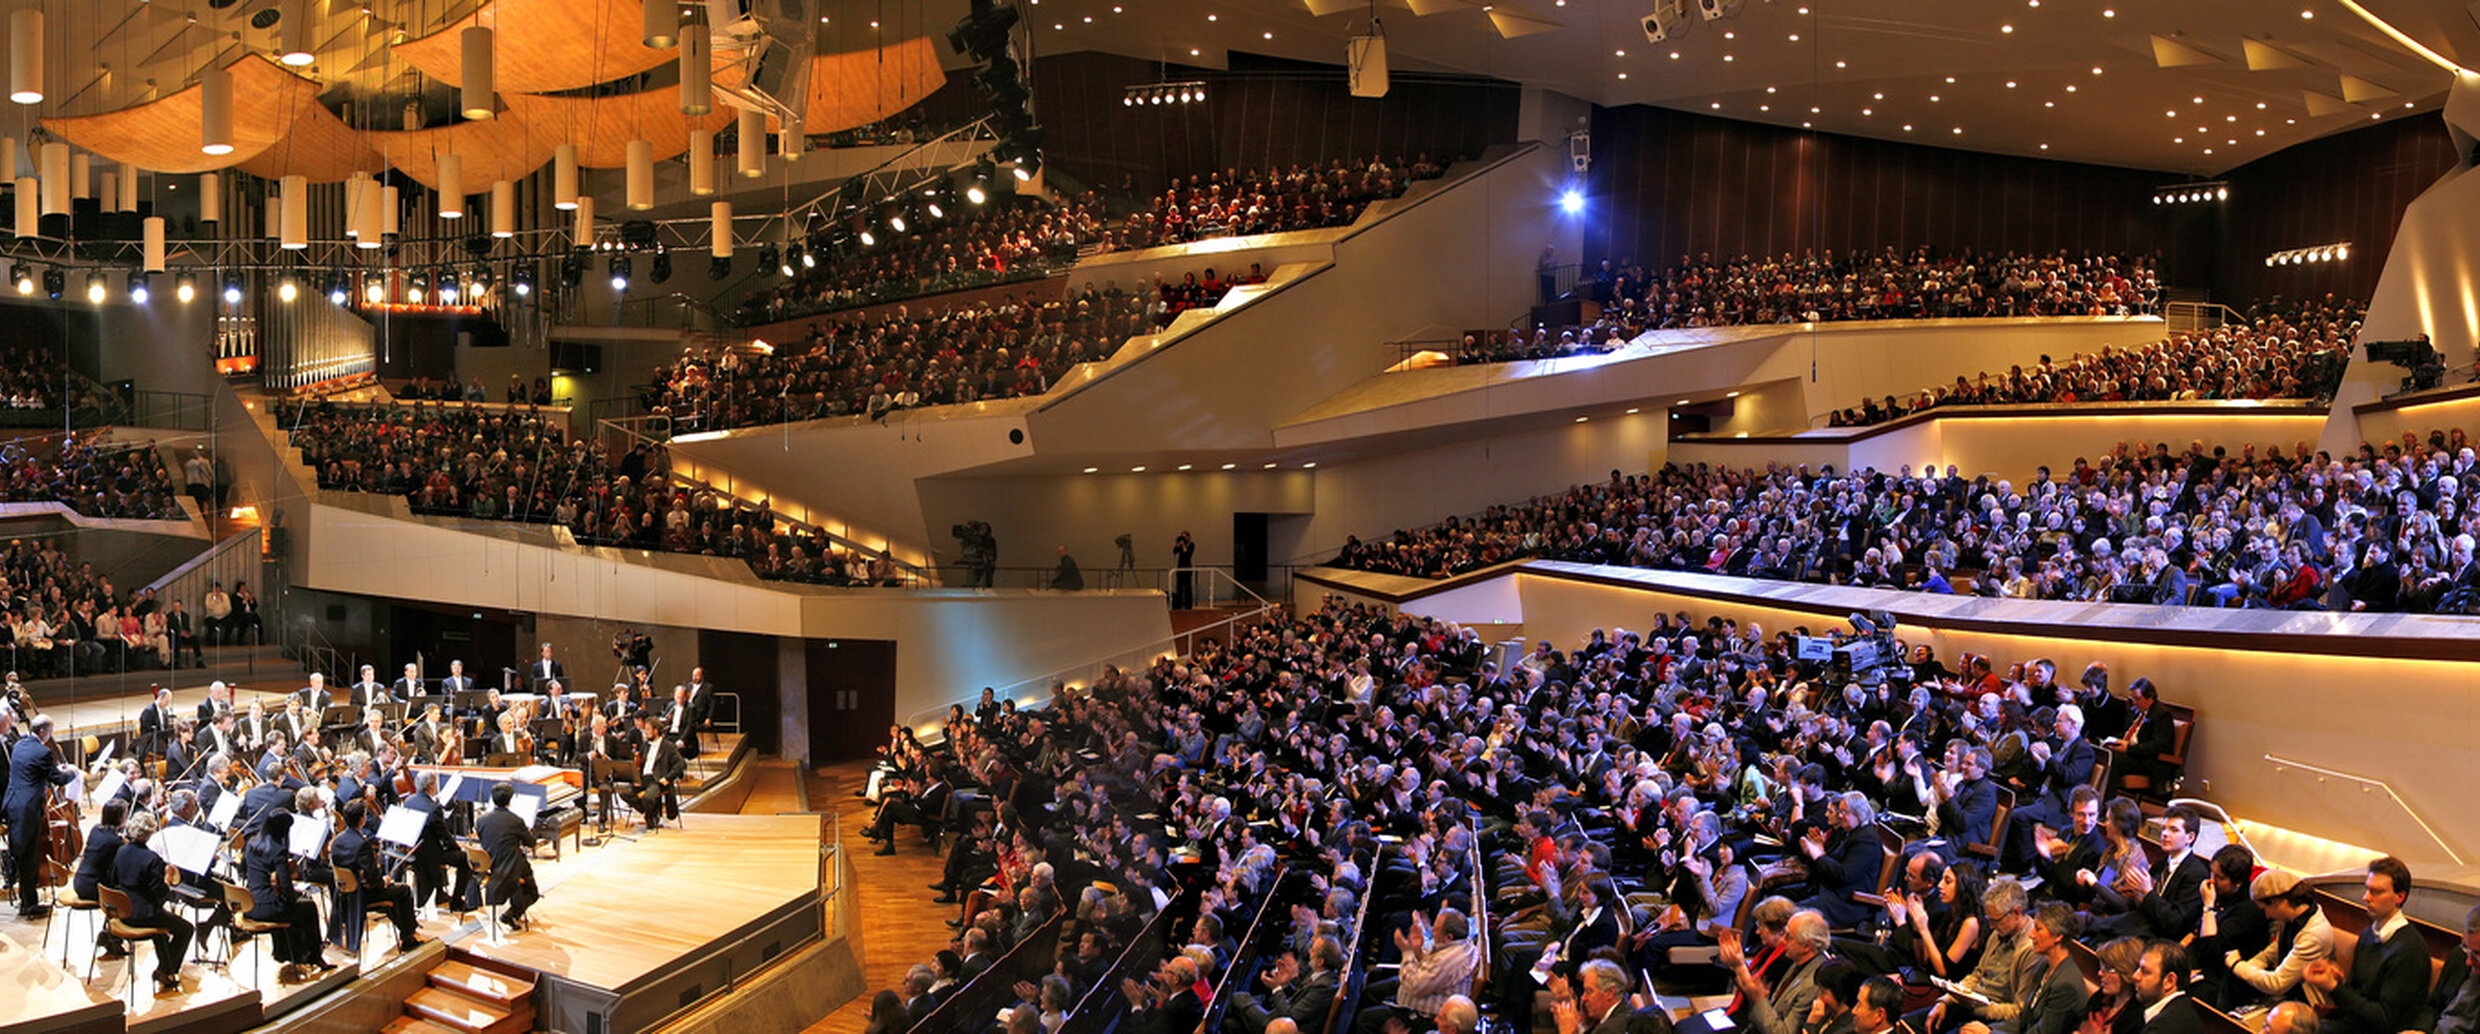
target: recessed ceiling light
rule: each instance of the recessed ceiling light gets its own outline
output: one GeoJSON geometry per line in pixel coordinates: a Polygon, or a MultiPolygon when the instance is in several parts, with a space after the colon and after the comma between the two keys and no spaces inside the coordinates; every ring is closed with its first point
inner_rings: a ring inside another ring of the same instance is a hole
{"type": "Polygon", "coordinates": [[[1883,92],[1873,93],[1873,99],[1882,101],[1884,98],[1883,92]]]}
{"type": "Polygon", "coordinates": [[[1835,63],[1838,69],[1843,69],[1848,68],[1847,61],[1839,60],[1835,63]]]}
{"type": "Polygon", "coordinates": [[[1942,98],[1938,95],[1932,95],[1928,98],[1934,103],[1940,102],[1942,98]]]}
{"type": "Polygon", "coordinates": [[[1722,105],[1718,102],[1712,102],[1709,107],[1714,110],[1718,110],[1722,105]]]}
{"type": "Polygon", "coordinates": [[[2045,101],[2044,104],[2045,108],[2055,108],[2055,101],[2045,101]]]}
{"type": "Polygon", "coordinates": [[[2017,81],[2010,80],[2005,83],[2006,88],[2011,89],[2017,88],[2017,81]]]}
{"type": "Polygon", "coordinates": [[[2184,143],[2184,136],[2174,137],[2174,143],[2184,143]]]}
{"type": "Polygon", "coordinates": [[[1628,78],[1628,73],[1624,72],[1617,73],[1617,78],[1624,80],[1628,78]]]}
{"type": "Polygon", "coordinates": [[[1199,49],[1193,48],[1189,52],[1192,57],[1201,55],[1199,49]]]}
{"type": "Polygon", "coordinates": [[[1798,42],[1801,37],[1797,34],[1788,34],[1788,42],[1798,42]]]}
{"type": "Polygon", "coordinates": [[[1614,52],[1615,56],[1622,58],[1626,57],[1626,52],[1623,48],[1614,52]]]}
{"type": "Polygon", "coordinates": [[[1146,466],[1142,465],[1138,465],[1131,468],[1131,473],[1141,473],[1146,471],[1146,466]]]}
{"type": "Polygon", "coordinates": [[[2010,24],[2002,24],[2001,29],[2002,34],[2010,34],[2014,31],[2014,27],[2010,24]]]}
{"type": "Polygon", "coordinates": [[[1269,462],[1264,465],[1263,469],[1274,469],[1279,465],[1274,462],[1269,462]]]}
{"type": "Polygon", "coordinates": [[[2094,66],[2091,70],[2091,74],[2095,75],[2099,75],[2103,74],[2103,68],[2100,66],[2094,66]]]}
{"type": "Polygon", "coordinates": [[[1574,423],[1583,423],[1588,422],[1589,417],[1580,415],[1574,419],[1574,423]]]}
{"type": "Polygon", "coordinates": [[[1766,93],[1771,94],[1777,93],[1777,88],[1773,86],[1768,86],[1766,89],[1766,93]]]}
{"type": "Polygon", "coordinates": [[[2072,93],[2077,92],[2078,88],[2075,84],[2069,84],[2065,86],[2065,92],[2072,93]]]}
{"type": "MultiPolygon", "coordinates": [[[[1627,414],[1632,415],[1640,413],[1640,407],[1632,407],[1623,411],[1627,414]]],[[[1805,13],[1805,9],[1803,9],[1803,13],[1805,13]]]]}
{"type": "Polygon", "coordinates": [[[2313,19],[2314,15],[2312,10],[2303,9],[2300,16],[2304,19],[2313,19]]]}
{"type": "Polygon", "coordinates": [[[1803,121],[1801,125],[1803,129],[1808,129],[1813,128],[1813,122],[1807,121],[1803,121]]]}
{"type": "Polygon", "coordinates": [[[1731,31],[1726,31],[1722,36],[1727,40],[1731,40],[1736,38],[1735,32],[1731,31]]]}
{"type": "Polygon", "coordinates": [[[1680,52],[1676,51],[1671,51],[1668,55],[1670,59],[1676,60],[1680,58],[1681,56],[1680,52]]]}
{"type": "Polygon", "coordinates": [[[1098,472],[1099,467],[1083,467],[1083,473],[1088,474],[1094,474],[1098,472]]]}
{"type": "Polygon", "coordinates": [[[2257,110],[2263,110],[2267,108],[2266,102],[2259,101],[2255,106],[2257,110]]]}
{"type": "Polygon", "coordinates": [[[2266,131],[2262,129],[2255,130],[2255,135],[2260,137],[2266,135],[2266,131]]]}
{"type": "Polygon", "coordinates": [[[1726,398],[1737,398],[1742,392],[1734,390],[1726,393],[1726,398]]]}
{"type": "Polygon", "coordinates": [[[1873,109],[1864,108],[1861,113],[1865,116],[1873,116],[1873,109]]]}
{"type": "Polygon", "coordinates": [[[1947,76],[1944,80],[1947,84],[1952,84],[1956,82],[1956,78],[1952,76],[1947,76]]]}
{"type": "Polygon", "coordinates": [[[1302,469],[1314,469],[1319,465],[1314,461],[1302,463],[1302,469]]]}
{"type": "Polygon", "coordinates": [[[1264,40],[1271,40],[1274,38],[1274,34],[1270,31],[1262,33],[1264,40]]]}
{"type": "Polygon", "coordinates": [[[1226,463],[1221,466],[1221,470],[1232,470],[1236,468],[1236,463],[1226,463]]]}
{"type": "Polygon", "coordinates": [[[1761,112],[1770,112],[1770,104],[1761,104],[1758,109],[1761,112]]]}
{"type": "Polygon", "coordinates": [[[1091,24],[1093,20],[1092,16],[1088,15],[1082,18],[1082,22],[1086,24],[1091,24]]]}
{"type": "Polygon", "coordinates": [[[1732,62],[1735,60],[1734,55],[1726,54],[1721,58],[1725,62],[1732,62]]]}
{"type": "Polygon", "coordinates": [[[2050,145],[2046,143],[2039,144],[2039,149],[2044,150],[2044,151],[2050,149],[2050,145]]]}
{"type": "Polygon", "coordinates": [[[1215,22],[1219,20],[1218,14],[1209,13],[1205,18],[1210,22],[1215,22]]]}
{"type": "Polygon", "coordinates": [[[1902,127],[1904,132],[1910,132],[1913,130],[1913,126],[1909,124],[1906,124],[1902,127]]]}
{"type": "Polygon", "coordinates": [[[1193,468],[1193,464],[1182,464],[1175,468],[1179,471],[1188,471],[1193,468]]]}
{"type": "Polygon", "coordinates": [[[1685,399],[1681,399],[1675,404],[1684,406],[1689,404],[1691,400],[1685,399]]]}
{"type": "Polygon", "coordinates": [[[2174,110],[2165,110],[2165,117],[2176,117],[2178,113],[2174,110]]]}
{"type": "Polygon", "coordinates": [[[1963,131],[1961,127],[1953,127],[1952,133],[1959,136],[1963,131]]]}
{"type": "Polygon", "coordinates": [[[2191,99],[2191,103],[2200,104],[2204,102],[2204,98],[2198,96],[2191,99]]]}
{"type": "Polygon", "coordinates": [[[1809,109],[1812,114],[1821,113],[1821,107],[1813,106],[1809,109]]]}
{"type": "Polygon", "coordinates": [[[2103,17],[2108,18],[2115,18],[2115,10],[2106,8],[2101,12],[2103,17]]]}
{"type": "Polygon", "coordinates": [[[2214,149],[2209,147],[2203,149],[2203,154],[2209,155],[2214,153],[2214,149]]]}
{"type": "MultiPolygon", "coordinates": [[[[2415,107],[2414,102],[2406,102],[2403,106],[2407,109],[2415,107]]],[[[2235,117],[2231,120],[2235,121],[2235,117]]]]}

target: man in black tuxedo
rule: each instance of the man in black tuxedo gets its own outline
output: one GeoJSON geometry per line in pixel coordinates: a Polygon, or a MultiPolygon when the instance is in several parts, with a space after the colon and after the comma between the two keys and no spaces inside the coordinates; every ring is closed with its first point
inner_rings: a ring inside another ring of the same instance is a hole
{"type": "Polygon", "coordinates": [[[386,688],[386,699],[402,702],[423,695],[424,687],[417,663],[409,662],[403,666],[402,675],[386,688]]]}
{"type": "Polygon", "coordinates": [[[142,757],[161,755],[167,746],[174,718],[171,691],[157,684],[153,689],[153,701],[139,713],[136,746],[142,757]]]}
{"type": "Polygon", "coordinates": [[[529,683],[537,687],[547,680],[566,678],[566,673],[562,664],[554,658],[552,645],[546,642],[539,645],[538,658],[527,666],[527,676],[529,683]]]}
{"type": "Polygon", "coordinates": [[[333,695],[326,687],[323,673],[311,672],[308,678],[308,685],[292,694],[293,699],[299,701],[312,715],[323,714],[326,708],[333,704],[333,695]]]}
{"type": "Polygon", "coordinates": [[[441,693],[450,694],[473,691],[474,681],[465,675],[462,660],[452,660],[449,675],[442,680],[439,687],[441,693]]]}
{"type": "Polygon", "coordinates": [[[1162,964],[1148,983],[1140,983],[1135,977],[1123,978],[1121,990],[1129,1003],[1128,1028],[1131,1034],[1176,1034],[1195,1030],[1203,1020],[1203,1006],[1195,990],[1198,974],[1195,961],[1183,955],[1173,957],[1162,964]]]}
{"type": "Polygon", "coordinates": [[[438,787],[436,773],[424,772],[417,776],[416,793],[403,804],[425,813],[424,826],[414,845],[411,863],[415,885],[415,901],[418,907],[427,907],[440,900],[450,900],[455,911],[466,911],[467,890],[472,878],[470,866],[448,831],[445,806],[437,799],[438,787]],[[452,897],[443,869],[453,869],[457,874],[452,897]]]}
{"type": "Polygon", "coordinates": [[[2129,685],[2130,716],[2124,734],[2104,741],[2104,745],[2118,751],[2113,776],[2123,789],[2130,776],[2143,776],[2146,784],[2139,788],[2161,797],[2168,797],[2169,783],[2179,772],[2165,759],[2176,750],[2176,724],[2170,709],[2158,699],[2157,691],[2148,679],[2139,678],[2129,685]]]}
{"type": "Polygon", "coordinates": [[[710,721],[716,690],[715,685],[704,678],[703,666],[694,666],[691,671],[688,685],[693,723],[690,734],[693,738],[705,729],[710,721]]]}
{"type": "Polygon", "coordinates": [[[2203,1034],[2202,1016],[2195,1003],[2185,992],[2185,983],[2191,970],[2190,953],[2176,941],[2156,940],[2149,944],[2141,957],[2133,981],[2138,1003],[2144,1007],[2143,1034],[2203,1034]]]}
{"type": "Polygon", "coordinates": [[[43,880],[35,878],[49,836],[44,811],[46,789],[80,777],[76,768],[59,762],[52,749],[53,721],[48,715],[37,715],[8,751],[5,790],[0,792],[0,815],[8,822],[8,847],[17,877],[20,919],[40,919],[49,913],[37,895],[43,880]]]}
{"type": "Polygon", "coordinates": [[[638,766],[638,781],[627,802],[642,815],[647,829],[652,830],[665,815],[677,816],[677,804],[673,794],[677,783],[686,773],[686,763],[675,744],[665,737],[656,717],[641,712],[636,720],[643,745],[638,766]]]}
{"type": "Polygon", "coordinates": [[[331,920],[330,938],[358,954],[363,928],[359,918],[374,906],[383,908],[397,934],[397,951],[408,951],[424,943],[418,934],[412,888],[386,880],[380,863],[378,845],[366,831],[369,820],[367,805],[357,796],[340,795],[339,815],[340,827],[330,843],[329,857],[335,870],[352,872],[357,882],[357,893],[345,898],[331,920]]]}
{"type": "Polygon", "coordinates": [[[540,898],[528,852],[537,839],[525,822],[508,808],[515,794],[510,783],[499,782],[490,790],[493,809],[476,820],[476,838],[492,860],[486,892],[490,901],[504,905],[501,922],[512,930],[525,930],[525,913],[540,898]]]}
{"type": "Polygon", "coordinates": [[[661,713],[666,738],[672,741],[684,758],[696,758],[699,752],[695,730],[694,706],[687,685],[675,686],[671,700],[661,713]]]}
{"type": "MultiPolygon", "coordinates": [[[[2160,838],[2165,857],[2149,870],[2132,866],[2120,876],[2119,892],[2131,899],[2128,911],[2106,921],[2103,926],[2118,935],[2174,940],[2195,932],[2204,909],[2203,886],[2210,877],[2210,863],[2192,850],[2200,829],[2200,815],[2181,804],[2166,810],[2160,838]]],[[[2189,971],[2182,965],[2181,975],[2189,971]]]]}
{"type": "Polygon", "coordinates": [[[122,890],[130,900],[129,924],[134,928],[164,931],[156,940],[155,990],[158,995],[181,991],[179,975],[195,927],[171,909],[173,894],[167,882],[167,862],[147,846],[147,841],[161,826],[152,814],[141,813],[131,819],[126,829],[127,841],[116,850],[110,864],[110,884],[122,890]]]}
{"type": "Polygon", "coordinates": [[[366,664],[360,667],[357,680],[348,689],[344,699],[354,706],[370,706],[367,702],[374,702],[384,699],[386,694],[386,687],[376,681],[375,666],[366,664]]]}

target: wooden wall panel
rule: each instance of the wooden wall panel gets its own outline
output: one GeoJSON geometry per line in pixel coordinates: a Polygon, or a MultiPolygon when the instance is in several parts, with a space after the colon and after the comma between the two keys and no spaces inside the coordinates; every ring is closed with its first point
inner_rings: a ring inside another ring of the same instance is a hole
{"type": "Polygon", "coordinates": [[[2232,199],[2219,214],[2227,244],[2219,267],[2221,286],[2231,299],[2332,294],[2367,296],[2373,291],[2394,236],[2409,203],[2455,166],[2454,143],[2437,115],[2424,114],[2298,145],[2231,171],[2232,199]],[[2266,268],[2262,260],[2270,252],[2340,242],[2353,243],[2352,259],[2342,263],[2266,268]]]}

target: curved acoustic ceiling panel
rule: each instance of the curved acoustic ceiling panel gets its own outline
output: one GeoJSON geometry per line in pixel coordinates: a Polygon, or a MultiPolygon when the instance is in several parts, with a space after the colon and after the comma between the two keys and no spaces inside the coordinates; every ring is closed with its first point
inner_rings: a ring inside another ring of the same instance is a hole
{"type": "Polygon", "coordinates": [[[810,90],[804,128],[810,135],[837,132],[885,119],[922,101],[946,82],[930,37],[922,36],[880,48],[821,55],[813,60],[809,80],[810,90]]]}
{"type": "Polygon", "coordinates": [[[496,180],[519,180],[551,161],[558,139],[505,114],[498,118],[418,131],[376,132],[365,135],[394,168],[426,186],[437,189],[437,156],[453,152],[462,158],[462,183],[469,192],[482,193],[496,180]]]}
{"type": "Polygon", "coordinates": [[[300,174],[313,183],[340,180],[355,172],[377,172],[386,159],[372,144],[372,138],[381,135],[356,130],[312,98],[308,98],[282,122],[291,128],[276,144],[237,164],[241,170],[270,179],[300,174]]]}
{"type": "Polygon", "coordinates": [[[461,32],[476,24],[495,30],[495,84],[503,95],[577,89],[631,76],[673,60],[676,50],[645,48],[639,39],[642,12],[640,0],[497,0],[435,32],[393,47],[393,53],[431,78],[452,87],[461,85],[461,32]]]}
{"type": "Polygon", "coordinates": [[[126,165],[172,173],[201,172],[227,168],[255,158],[285,138],[287,128],[310,111],[320,111],[317,84],[292,73],[260,55],[248,55],[231,64],[234,152],[226,155],[207,155],[200,151],[203,105],[197,84],[158,99],[121,110],[93,115],[41,119],[41,125],[78,147],[126,165]]]}
{"type": "Polygon", "coordinates": [[[502,94],[506,110],[502,118],[532,127],[535,135],[546,139],[546,148],[562,143],[576,144],[579,165],[594,168],[620,167],[626,165],[626,146],[632,139],[650,140],[657,161],[682,153],[687,148],[687,134],[694,129],[717,130],[733,121],[733,111],[720,109],[703,116],[683,116],[677,109],[677,90],[667,87],[633,94],[591,98],[550,97],[524,94],[502,94]]]}

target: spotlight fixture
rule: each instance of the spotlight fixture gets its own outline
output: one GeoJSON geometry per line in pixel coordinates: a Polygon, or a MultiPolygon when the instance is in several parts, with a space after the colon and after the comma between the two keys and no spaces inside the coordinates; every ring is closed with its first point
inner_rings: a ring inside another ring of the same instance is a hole
{"type": "Polygon", "coordinates": [[[2278,251],[2266,256],[2265,266],[2315,264],[2349,260],[2352,245],[2348,241],[2332,244],[2278,251]]]}
{"type": "Polygon", "coordinates": [[[151,297],[147,274],[142,271],[133,271],[128,274],[128,291],[130,299],[134,304],[145,305],[150,301],[151,297]]]}
{"type": "Polygon", "coordinates": [[[795,275],[795,255],[801,255],[803,259],[803,264],[808,265],[804,249],[798,246],[793,246],[782,255],[777,268],[780,275],[788,278],[795,275]]]}
{"type": "Polygon", "coordinates": [[[611,285],[614,291],[627,291],[632,270],[630,258],[623,253],[610,257],[608,265],[611,285]]]}
{"type": "Polygon", "coordinates": [[[779,248],[773,244],[767,244],[760,249],[757,267],[759,274],[764,275],[777,269],[781,264],[779,248]]]}
{"type": "Polygon", "coordinates": [[[972,204],[981,205],[987,200],[987,194],[983,180],[978,179],[968,186],[965,192],[965,196],[972,204]]]}
{"type": "Polygon", "coordinates": [[[529,297],[533,289],[533,272],[529,265],[519,264],[511,270],[509,281],[512,292],[519,298],[529,297]]]}
{"type": "Polygon", "coordinates": [[[239,305],[242,299],[242,278],[238,272],[229,272],[224,275],[222,286],[222,296],[227,305],[239,305]]]}
{"type": "Polygon", "coordinates": [[[2173,184],[2155,187],[2153,203],[2157,205],[2174,204],[2187,204],[2228,201],[2230,192],[2228,183],[2223,181],[2211,181],[2173,184]]]}
{"type": "Polygon", "coordinates": [[[651,263],[650,278],[655,284],[664,284],[672,275],[674,269],[667,249],[656,253],[651,263]]]}
{"type": "Polygon", "coordinates": [[[295,301],[298,295],[298,289],[295,281],[292,277],[288,276],[281,280],[278,291],[279,300],[288,304],[295,301]]]}
{"type": "Polygon", "coordinates": [[[889,217],[889,227],[897,233],[907,232],[907,222],[902,211],[898,210],[891,213],[889,217]]]}
{"type": "Polygon", "coordinates": [[[1040,161],[1038,157],[1029,155],[1018,159],[1013,165],[1010,171],[1019,182],[1029,182],[1040,169],[1040,161]]]}
{"type": "Polygon", "coordinates": [[[861,244],[865,247],[875,246],[877,242],[876,237],[873,231],[866,227],[859,232],[858,237],[861,244]]]}
{"type": "Polygon", "coordinates": [[[88,272],[86,279],[86,297],[89,302],[100,304],[107,298],[108,292],[106,274],[98,270],[88,272]]]}
{"type": "Polygon", "coordinates": [[[373,276],[365,281],[363,292],[364,299],[368,304],[377,305],[385,301],[385,287],[383,279],[373,276]]]}
{"type": "Polygon", "coordinates": [[[1200,80],[1185,80],[1134,84],[1125,87],[1123,93],[1123,105],[1128,107],[1199,103],[1207,100],[1206,83],[1200,80]]]}
{"type": "Polygon", "coordinates": [[[710,256],[709,269],[708,275],[711,281],[721,281],[730,275],[732,267],[732,259],[724,256],[710,256]]]}
{"type": "Polygon", "coordinates": [[[1581,214],[1585,206],[1585,197],[1579,188],[1570,186],[1559,195],[1558,202],[1561,211],[1569,215],[1581,214]]]}
{"type": "MultiPolygon", "coordinates": [[[[175,296],[178,301],[185,304],[194,300],[196,292],[196,279],[194,273],[182,272],[176,278],[176,287],[175,296]]],[[[27,293],[24,289],[20,293],[27,293]]]]}
{"type": "Polygon", "coordinates": [[[20,265],[15,280],[17,292],[22,296],[31,295],[35,288],[35,280],[33,271],[30,266],[20,265]]]}
{"type": "Polygon", "coordinates": [[[66,287],[65,271],[58,268],[48,268],[43,273],[43,286],[46,294],[52,300],[58,300],[63,297],[66,287]]]}
{"type": "Polygon", "coordinates": [[[350,299],[350,281],[343,273],[336,273],[331,275],[328,286],[328,297],[331,303],[338,306],[344,306],[350,299]]]}
{"type": "Polygon", "coordinates": [[[440,304],[447,305],[456,303],[461,292],[458,277],[451,271],[442,271],[435,279],[437,297],[440,304]]]}
{"type": "Polygon", "coordinates": [[[816,269],[817,262],[814,248],[805,247],[800,250],[800,262],[804,269],[816,269]]]}
{"type": "Polygon", "coordinates": [[[584,262],[582,251],[573,251],[563,258],[560,269],[560,279],[563,286],[574,289],[581,283],[584,272],[584,262]]]}

